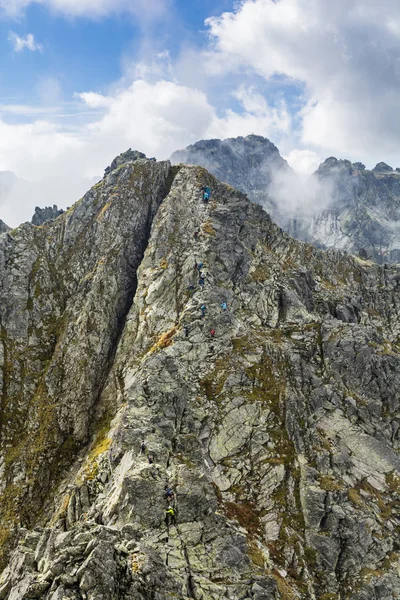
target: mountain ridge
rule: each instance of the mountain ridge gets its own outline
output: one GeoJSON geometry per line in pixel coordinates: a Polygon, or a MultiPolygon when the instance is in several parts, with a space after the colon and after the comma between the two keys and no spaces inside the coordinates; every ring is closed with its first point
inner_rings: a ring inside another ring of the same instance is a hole
{"type": "Polygon", "coordinates": [[[2,422],[8,420],[0,435],[1,513],[14,549],[0,580],[1,600],[158,600],[177,597],[209,600],[326,599],[336,595],[357,600],[381,600],[400,593],[398,533],[399,466],[398,389],[400,362],[398,353],[400,272],[332,250],[325,252],[293,239],[279,229],[261,207],[230,186],[220,183],[202,167],[178,166],[143,159],[123,161],[65,214],[39,228],[26,224],[0,239],[0,291],[2,422]],[[174,489],[177,526],[166,526],[165,486],[174,489]],[[203,187],[211,187],[211,201],[203,202],[203,187]],[[145,440],[146,456],[141,455],[141,440],[145,440]]]}

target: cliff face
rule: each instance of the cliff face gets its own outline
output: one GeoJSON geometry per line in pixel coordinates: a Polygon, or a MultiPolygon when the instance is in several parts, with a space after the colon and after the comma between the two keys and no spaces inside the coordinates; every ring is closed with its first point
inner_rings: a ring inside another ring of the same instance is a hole
{"type": "Polygon", "coordinates": [[[235,599],[390,599],[400,596],[399,557],[399,347],[400,271],[296,242],[274,225],[263,209],[198,167],[175,167],[141,159],[120,165],[68,212],[40,229],[26,224],[13,233],[0,236],[2,405],[1,515],[4,571],[0,581],[0,599],[89,600],[235,599]],[[173,488],[177,524],[166,527],[165,485],[173,488]],[[202,203],[201,187],[212,187],[212,201],[202,203]],[[146,455],[140,455],[141,440],[145,439],[146,455]],[[199,262],[205,283],[199,286],[199,262]]]}
{"type": "Polygon", "coordinates": [[[168,163],[146,162],[131,163],[131,169],[113,172],[66,213],[50,225],[39,227],[25,224],[10,234],[0,236],[1,369],[0,375],[1,399],[1,458],[0,535],[4,541],[14,520],[25,526],[31,526],[49,499],[49,493],[74,454],[88,441],[96,422],[95,409],[99,409],[98,398],[104,382],[135,291],[136,273],[146,246],[152,219],[165,193],[165,184],[169,171],[168,163]]]}
{"type": "Polygon", "coordinates": [[[10,227],[0,219],[0,234],[3,233],[4,233],[10,230],[10,227]]]}

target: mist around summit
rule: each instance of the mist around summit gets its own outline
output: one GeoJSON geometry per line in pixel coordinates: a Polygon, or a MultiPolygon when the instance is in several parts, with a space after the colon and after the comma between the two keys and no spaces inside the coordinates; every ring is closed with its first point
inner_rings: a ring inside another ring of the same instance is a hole
{"type": "Polygon", "coordinates": [[[315,173],[307,177],[298,175],[281,156],[277,147],[263,136],[251,136],[220,140],[207,140],[199,142],[173,154],[172,161],[203,165],[218,177],[248,194],[250,199],[262,205],[276,223],[296,238],[313,244],[321,248],[335,248],[354,253],[378,262],[398,262],[400,257],[400,171],[382,162],[377,164],[373,170],[368,170],[362,163],[330,157],[321,164],[315,173]]]}

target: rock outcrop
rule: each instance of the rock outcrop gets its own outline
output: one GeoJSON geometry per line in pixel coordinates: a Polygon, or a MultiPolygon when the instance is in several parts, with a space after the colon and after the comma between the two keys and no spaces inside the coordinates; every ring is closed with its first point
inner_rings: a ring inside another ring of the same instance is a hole
{"type": "Polygon", "coordinates": [[[0,239],[1,409],[0,509],[4,571],[0,580],[0,600],[161,600],[169,598],[214,600],[315,599],[388,600],[400,596],[399,557],[399,351],[400,271],[332,251],[324,252],[290,238],[276,226],[262,208],[231,187],[217,181],[202,168],[139,160],[123,161],[62,217],[37,229],[28,223],[0,239]],[[178,524],[166,526],[166,508],[173,503],[178,524]],[[208,204],[202,203],[201,187],[210,186],[213,196],[208,204]],[[174,489],[174,500],[165,500],[165,487],[174,489]]]}
{"type": "Polygon", "coordinates": [[[0,219],[0,234],[9,231],[11,228],[5,223],[0,219]]]}
{"type": "MultiPolygon", "coordinates": [[[[105,169],[105,174],[107,175],[121,166],[127,162],[139,160],[143,159],[147,159],[145,154],[135,150],[129,148],[126,152],[122,153],[117,157],[113,160],[111,165],[105,169]]],[[[153,161],[156,159],[148,159],[153,161]]]]}
{"type": "Polygon", "coordinates": [[[47,207],[43,208],[35,207],[35,212],[33,216],[31,221],[33,225],[40,226],[48,221],[56,219],[59,216],[64,213],[64,209],[58,209],[57,205],[53,205],[53,207],[47,207]]]}

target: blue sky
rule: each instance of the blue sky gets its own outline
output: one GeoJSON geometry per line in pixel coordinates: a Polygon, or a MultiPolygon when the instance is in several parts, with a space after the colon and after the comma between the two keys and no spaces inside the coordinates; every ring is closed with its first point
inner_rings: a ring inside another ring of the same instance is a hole
{"type": "Polygon", "coordinates": [[[382,160],[399,167],[400,105],[400,6],[397,0],[337,0],[333,3],[315,0],[0,0],[0,170],[11,170],[32,184],[31,193],[0,199],[0,217],[12,224],[29,217],[35,204],[69,205],[84,192],[116,155],[131,146],[159,159],[168,158],[172,152],[202,138],[227,137],[256,133],[270,138],[297,172],[310,173],[329,155],[363,161],[370,167],[382,160]]]}
{"type": "Polygon", "coordinates": [[[17,18],[3,17],[0,21],[0,52],[2,56],[0,82],[0,96],[3,104],[10,99],[42,105],[46,100],[46,83],[50,86],[48,100],[49,104],[56,100],[71,101],[75,92],[89,90],[102,92],[123,76],[127,60],[133,62],[148,50],[147,43],[151,44],[152,53],[168,51],[173,59],[185,43],[194,44],[199,48],[205,47],[206,39],[204,20],[233,7],[233,0],[173,0],[167,14],[151,22],[142,22],[134,16],[127,17],[125,13],[109,15],[105,18],[76,17],[53,11],[42,5],[31,4],[17,18]],[[26,50],[15,52],[13,42],[9,39],[10,31],[25,39],[32,31],[36,41],[42,48],[36,51],[26,50]],[[59,95],[55,98],[56,90],[59,95]]]}
{"type": "Polygon", "coordinates": [[[34,98],[29,92],[39,86],[44,79],[58,79],[65,97],[72,96],[77,89],[98,89],[121,76],[120,58],[125,49],[139,33],[132,23],[121,16],[104,20],[96,21],[85,19],[68,19],[52,14],[44,7],[31,6],[24,17],[14,23],[4,18],[0,23],[1,54],[7,59],[2,63],[1,82],[1,95],[34,98]],[[34,32],[35,38],[43,47],[42,51],[28,52],[15,52],[8,38],[11,29],[23,38],[30,32],[34,32]]]}

